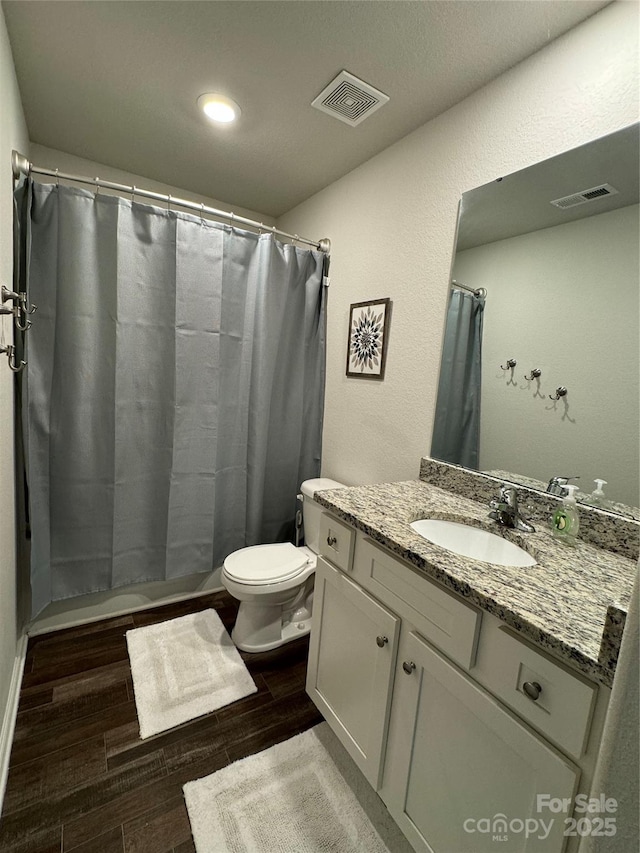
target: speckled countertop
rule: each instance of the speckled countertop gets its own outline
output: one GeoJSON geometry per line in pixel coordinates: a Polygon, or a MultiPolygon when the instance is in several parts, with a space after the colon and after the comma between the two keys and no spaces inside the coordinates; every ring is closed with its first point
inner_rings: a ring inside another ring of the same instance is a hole
{"type": "Polygon", "coordinates": [[[488,509],[486,505],[419,480],[404,482],[350,487],[316,493],[315,499],[338,517],[375,540],[425,574],[479,607],[493,614],[525,637],[596,681],[611,686],[636,569],[635,561],[616,553],[579,541],[573,548],[556,541],[549,530],[537,523],[535,533],[521,533],[501,528],[487,517],[488,509]],[[530,568],[503,567],[462,557],[436,546],[414,532],[409,525],[412,521],[427,517],[461,521],[504,536],[534,555],[538,565],[530,568]]]}

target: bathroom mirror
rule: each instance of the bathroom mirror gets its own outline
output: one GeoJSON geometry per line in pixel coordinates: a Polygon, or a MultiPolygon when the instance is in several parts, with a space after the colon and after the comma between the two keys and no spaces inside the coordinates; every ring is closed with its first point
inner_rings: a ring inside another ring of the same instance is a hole
{"type": "MultiPolygon", "coordinates": [[[[573,476],[580,489],[579,499],[588,499],[597,477],[607,481],[604,491],[612,510],[638,517],[639,493],[639,385],[639,128],[637,124],[463,194],[451,281],[487,290],[483,316],[479,460],[477,469],[522,485],[544,489],[552,476],[573,476]],[[557,388],[566,388],[566,394],[553,401],[557,388]]],[[[437,409],[446,404],[441,388],[437,409]]],[[[449,462],[463,464],[463,459],[447,458],[449,462]]]]}

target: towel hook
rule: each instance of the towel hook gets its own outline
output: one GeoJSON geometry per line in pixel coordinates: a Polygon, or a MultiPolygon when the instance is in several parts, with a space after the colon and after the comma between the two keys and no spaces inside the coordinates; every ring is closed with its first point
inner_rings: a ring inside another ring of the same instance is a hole
{"type": "Polygon", "coordinates": [[[500,366],[502,370],[507,370],[512,369],[516,366],[517,362],[515,359],[508,359],[507,362],[506,366],[500,365],[502,366],[500,366]]]}
{"type": "Polygon", "coordinates": [[[21,297],[19,293],[12,291],[8,290],[3,284],[0,291],[1,295],[1,301],[5,302],[9,300],[17,301],[21,301],[21,297]]]}
{"type": "Polygon", "coordinates": [[[559,386],[556,390],[556,396],[548,395],[550,399],[556,401],[563,397],[567,394],[567,388],[563,386],[559,386]]]}
{"type": "Polygon", "coordinates": [[[32,325],[32,322],[26,318],[26,310],[25,313],[25,322],[23,326],[20,321],[19,316],[20,312],[17,313],[14,318],[14,322],[17,329],[21,331],[26,331],[30,329],[32,325]]]}
{"type": "Polygon", "coordinates": [[[27,364],[25,361],[21,361],[19,365],[16,364],[16,351],[13,345],[10,344],[6,346],[0,346],[0,353],[6,353],[10,370],[15,373],[21,372],[27,364]]]}
{"type": "Polygon", "coordinates": [[[541,374],[541,370],[536,368],[537,369],[532,369],[529,376],[526,375],[524,376],[525,380],[530,381],[535,378],[539,378],[541,374]]]}

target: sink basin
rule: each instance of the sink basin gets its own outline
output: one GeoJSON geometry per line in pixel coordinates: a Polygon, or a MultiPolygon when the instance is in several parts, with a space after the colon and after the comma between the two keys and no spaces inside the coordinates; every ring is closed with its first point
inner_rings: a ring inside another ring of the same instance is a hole
{"type": "Polygon", "coordinates": [[[421,519],[410,524],[413,530],[432,543],[459,555],[480,561],[504,566],[525,567],[536,565],[535,559],[528,553],[517,545],[488,531],[456,522],[437,519],[421,519]]]}

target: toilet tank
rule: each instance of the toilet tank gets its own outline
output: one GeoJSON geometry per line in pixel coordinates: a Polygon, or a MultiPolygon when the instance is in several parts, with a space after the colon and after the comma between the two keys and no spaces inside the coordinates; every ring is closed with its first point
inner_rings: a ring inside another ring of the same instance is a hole
{"type": "Polygon", "coordinates": [[[312,499],[317,491],[339,488],[344,488],[344,484],[328,478],[316,478],[304,481],[301,485],[301,490],[303,498],[303,516],[305,545],[315,553],[319,554],[319,537],[320,519],[323,508],[312,499]]]}

